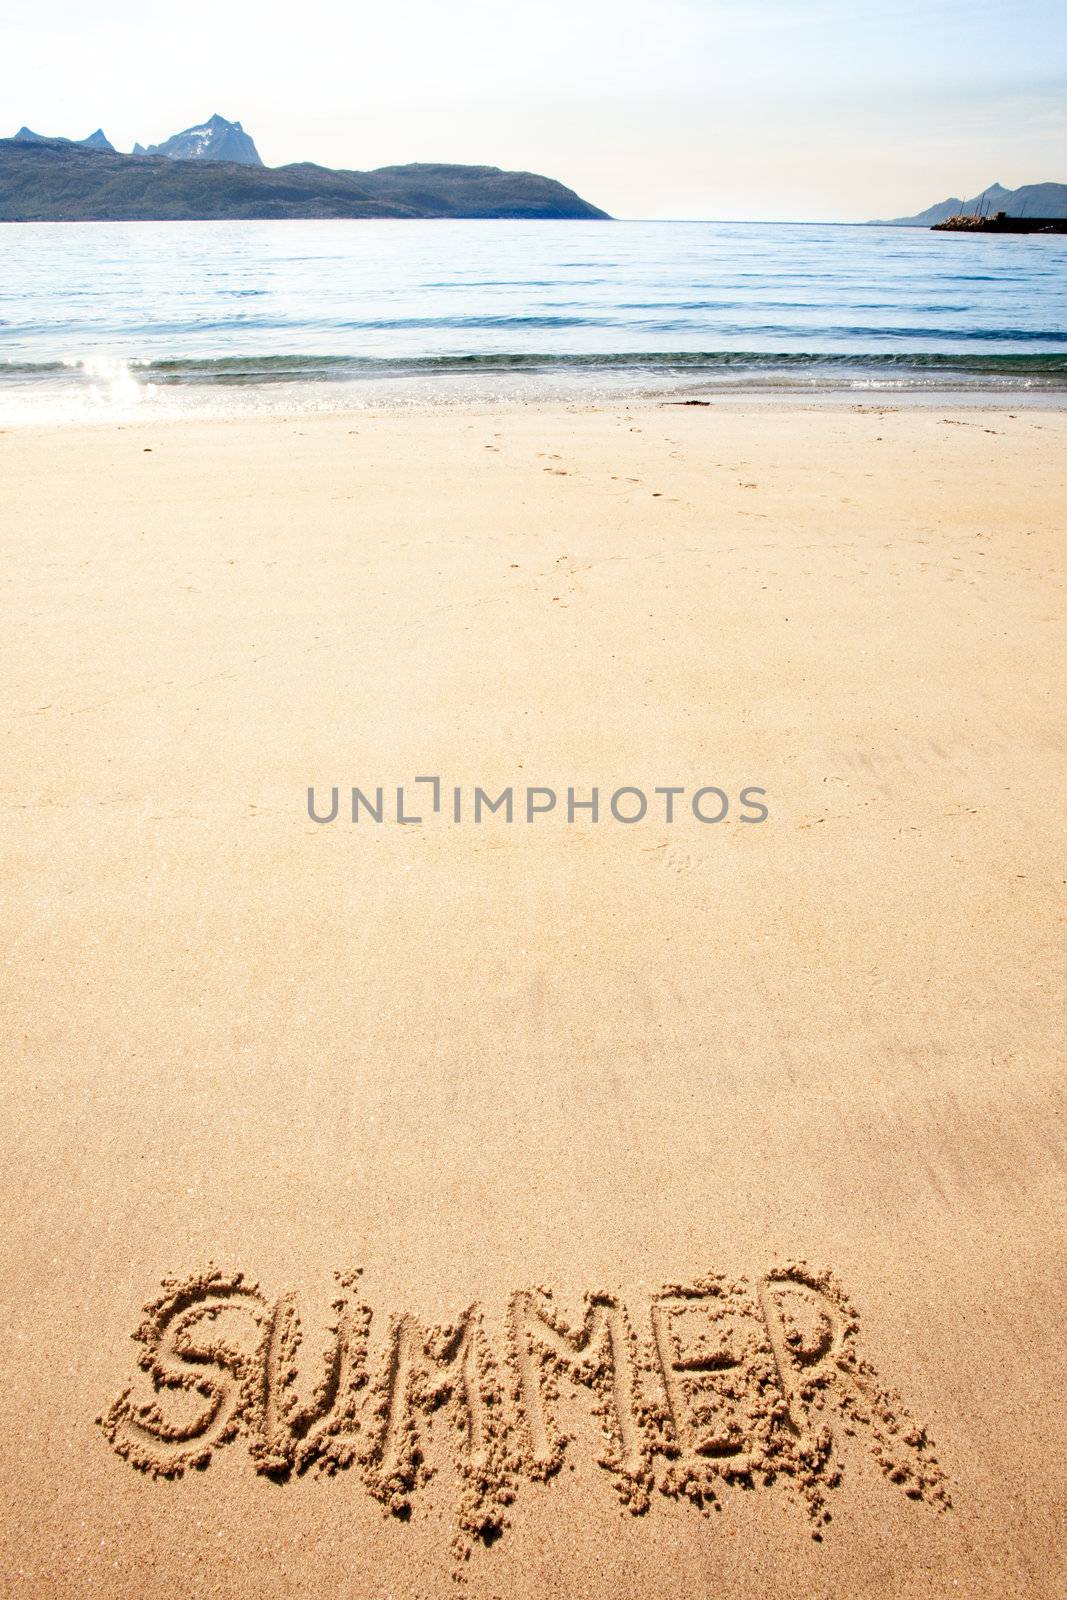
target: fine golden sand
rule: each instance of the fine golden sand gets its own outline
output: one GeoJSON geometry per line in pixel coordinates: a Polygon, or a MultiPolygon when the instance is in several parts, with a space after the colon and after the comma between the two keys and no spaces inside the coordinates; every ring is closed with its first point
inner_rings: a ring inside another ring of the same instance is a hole
{"type": "Polygon", "coordinates": [[[1063,1052],[1055,912],[1063,897],[1061,570],[1067,414],[841,408],[801,411],[658,406],[608,412],[369,415],[0,434],[4,717],[2,1485],[4,1595],[155,1597],[688,1597],[1061,1596],[1065,1575],[1063,1052]],[[651,797],[639,824],[612,818],[609,797],[623,786],[651,797]],[[730,800],[721,824],[696,820],[692,793],[714,785],[730,800]],[[513,791],[516,817],[471,811],[474,788],[513,791]],[[349,820],[351,787],[383,796],[383,822],[349,820]],[[556,810],[524,820],[529,786],[554,789],[556,810]],[[745,823],[739,794],[764,789],[767,820],[745,823]],[[598,787],[601,817],[565,807],[598,787]],[[396,786],[421,824],[396,822],[396,786]],[[662,786],[683,790],[666,822],[662,786]]]}

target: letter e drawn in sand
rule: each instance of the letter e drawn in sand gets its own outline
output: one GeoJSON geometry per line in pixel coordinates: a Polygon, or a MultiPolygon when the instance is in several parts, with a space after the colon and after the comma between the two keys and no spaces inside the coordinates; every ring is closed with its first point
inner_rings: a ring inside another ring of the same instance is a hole
{"type": "Polygon", "coordinates": [[[758,1309],[740,1285],[730,1285],[723,1277],[712,1276],[693,1286],[668,1289],[652,1301],[651,1316],[655,1350],[662,1375],[669,1423],[678,1462],[677,1488],[697,1497],[708,1488],[702,1462],[715,1462],[717,1475],[744,1480],[763,1462],[773,1420],[773,1406],[767,1403],[770,1369],[766,1359],[766,1336],[758,1309]]]}

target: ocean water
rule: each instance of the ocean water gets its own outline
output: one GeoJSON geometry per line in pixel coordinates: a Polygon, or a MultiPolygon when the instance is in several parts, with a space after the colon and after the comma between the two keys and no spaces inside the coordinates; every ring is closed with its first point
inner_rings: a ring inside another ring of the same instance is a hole
{"type": "Polygon", "coordinates": [[[646,395],[990,395],[1052,399],[1067,392],[1067,237],[964,237],[911,229],[793,224],[402,221],[0,225],[0,420],[13,421],[467,402],[616,399],[646,395]]]}

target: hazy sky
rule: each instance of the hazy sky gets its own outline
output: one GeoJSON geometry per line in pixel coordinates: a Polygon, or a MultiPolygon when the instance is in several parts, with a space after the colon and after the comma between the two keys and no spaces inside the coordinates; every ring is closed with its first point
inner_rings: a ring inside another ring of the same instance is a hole
{"type": "Polygon", "coordinates": [[[158,141],[216,111],[242,121],[269,165],[304,159],[356,168],[416,160],[476,162],[548,172],[618,216],[859,219],[910,212],[951,194],[969,196],[989,182],[1067,181],[1067,8],[1041,0],[983,4],[952,0],[898,0],[894,3],[684,0],[425,0],[368,6],[343,0],[184,7],[159,0],[4,0],[0,37],[0,114],[7,134],[24,122],[39,132],[82,137],[101,124],[117,148],[158,141]]]}

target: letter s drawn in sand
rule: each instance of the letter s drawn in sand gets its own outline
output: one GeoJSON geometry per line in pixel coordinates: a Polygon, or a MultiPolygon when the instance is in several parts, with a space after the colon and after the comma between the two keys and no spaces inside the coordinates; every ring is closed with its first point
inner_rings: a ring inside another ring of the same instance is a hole
{"type": "Polygon", "coordinates": [[[123,1390],[105,1414],[97,1419],[116,1451],[136,1467],[158,1477],[177,1476],[190,1467],[206,1467],[213,1451],[236,1437],[258,1401],[261,1348],[270,1308],[256,1286],[245,1281],[242,1274],[213,1269],[186,1280],[165,1280],[162,1295],[145,1308],[144,1319],[133,1336],[144,1348],[137,1362],[151,1384],[151,1398],[138,1400],[132,1387],[123,1390]]]}

